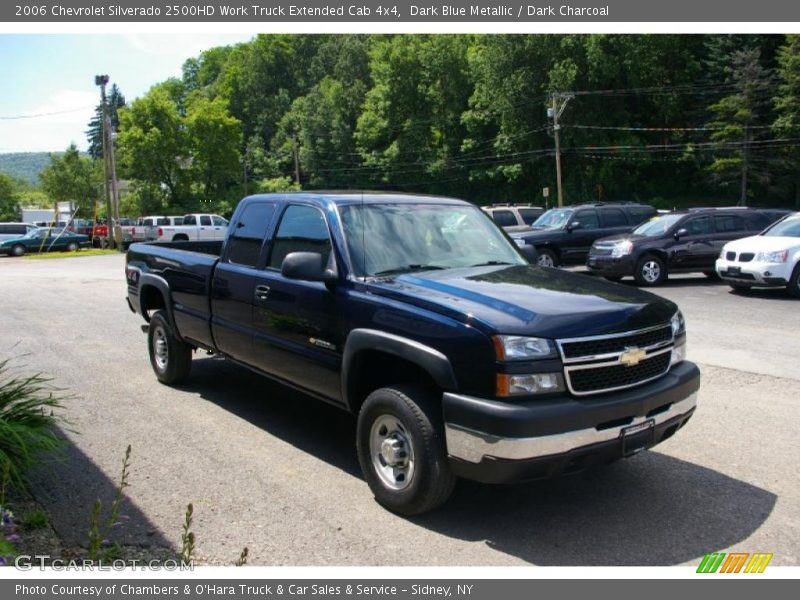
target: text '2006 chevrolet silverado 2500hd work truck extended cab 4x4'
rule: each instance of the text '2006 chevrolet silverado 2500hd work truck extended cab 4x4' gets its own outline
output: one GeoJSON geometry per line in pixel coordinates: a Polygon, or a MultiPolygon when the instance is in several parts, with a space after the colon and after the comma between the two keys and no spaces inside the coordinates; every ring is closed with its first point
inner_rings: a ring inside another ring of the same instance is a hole
{"type": "Polygon", "coordinates": [[[368,193],[298,193],[249,196],[237,206],[226,241],[134,244],[127,254],[128,303],[147,320],[150,361],[160,382],[176,385],[189,375],[193,349],[210,350],[358,415],[356,449],[365,478],[379,503],[396,512],[415,515],[446,501],[458,476],[485,482],[521,481],[574,472],[645,450],[676,433],[694,413],[699,382],[698,367],[684,360],[686,335],[683,318],[676,305],[655,295],[591,277],[528,264],[522,252],[479,208],[462,201],[435,197],[368,193]]]}

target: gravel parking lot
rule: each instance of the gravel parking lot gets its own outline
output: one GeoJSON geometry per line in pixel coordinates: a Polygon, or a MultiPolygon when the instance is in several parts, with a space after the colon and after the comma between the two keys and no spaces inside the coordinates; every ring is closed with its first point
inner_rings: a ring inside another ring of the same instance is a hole
{"type": "Polygon", "coordinates": [[[144,545],[178,544],[185,504],[194,502],[198,557],[210,564],[232,564],[243,546],[249,547],[251,564],[332,565],[656,565],[697,564],[704,553],[714,551],[773,552],[773,565],[800,565],[800,450],[796,430],[800,420],[798,303],[779,290],[757,291],[746,297],[732,295],[726,285],[691,276],[678,278],[656,291],[680,304],[688,321],[689,358],[701,364],[703,375],[698,411],[688,427],[656,449],[598,471],[557,480],[516,486],[486,486],[462,481],[449,504],[434,513],[410,519],[394,516],[375,504],[359,474],[354,445],[354,422],[348,415],[213,357],[197,354],[190,382],[179,390],[159,385],[151,372],[141,322],[126,306],[122,255],[40,261],[0,258],[0,328],[4,333],[4,354],[23,355],[28,369],[45,371],[77,396],[67,404],[76,449],[37,485],[36,496],[52,510],[54,526],[65,539],[84,540],[93,499],[109,496],[127,445],[133,446],[126,541],[144,545]]]}

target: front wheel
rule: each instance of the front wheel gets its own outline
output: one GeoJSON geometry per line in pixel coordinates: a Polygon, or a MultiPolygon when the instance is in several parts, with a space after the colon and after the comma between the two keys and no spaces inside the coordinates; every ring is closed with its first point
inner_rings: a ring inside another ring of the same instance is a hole
{"type": "Polygon", "coordinates": [[[542,248],[544,249],[539,250],[539,255],[537,261],[538,266],[547,267],[558,267],[558,257],[555,252],[547,248],[542,248]]]}
{"type": "Polygon", "coordinates": [[[17,257],[23,256],[26,252],[26,250],[25,246],[18,244],[14,246],[13,246],[11,250],[11,255],[17,257]]]}
{"type": "Polygon", "coordinates": [[[654,255],[648,255],[643,257],[638,261],[634,275],[637,284],[644,286],[655,286],[663,283],[667,276],[666,268],[663,261],[658,257],[654,255]]]}
{"type": "Polygon", "coordinates": [[[366,480],[378,503],[395,513],[413,515],[429,511],[444,503],[451,494],[455,481],[448,464],[440,404],[432,394],[418,387],[401,385],[377,389],[367,397],[359,413],[356,438],[358,459],[366,480]]]}
{"type": "Polygon", "coordinates": [[[179,383],[187,378],[191,369],[192,347],[177,338],[163,311],[159,310],[151,316],[148,333],[148,342],[151,365],[159,381],[170,386],[179,383]]]}
{"type": "Polygon", "coordinates": [[[800,298],[800,262],[795,267],[790,278],[787,286],[787,290],[789,294],[796,298],[800,298]]]}

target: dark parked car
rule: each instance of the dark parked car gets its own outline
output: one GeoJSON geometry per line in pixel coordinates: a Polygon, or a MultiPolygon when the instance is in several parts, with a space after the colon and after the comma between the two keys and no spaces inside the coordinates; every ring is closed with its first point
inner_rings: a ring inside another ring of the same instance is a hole
{"type": "Polygon", "coordinates": [[[586,264],[591,272],[615,281],[631,274],[639,285],[651,286],[663,283],[670,273],[703,272],[710,277],[715,276],[715,262],[725,244],[730,241],[758,233],[789,212],[774,209],[734,208],[701,208],[673,212],[656,217],[636,228],[632,233],[608,237],[597,240],[592,247],[586,264]]]}
{"type": "Polygon", "coordinates": [[[567,264],[583,263],[593,242],[600,238],[615,234],[627,232],[639,224],[656,214],[656,209],[648,205],[624,202],[626,203],[603,203],[583,204],[550,209],[537,219],[532,226],[532,231],[512,234],[515,239],[522,239],[529,245],[533,245],[539,254],[538,265],[552,267],[567,264]]]}
{"type": "Polygon", "coordinates": [[[0,253],[9,254],[13,256],[21,256],[29,252],[68,251],[74,251],[90,245],[89,236],[76,234],[63,229],[50,229],[42,228],[34,230],[19,238],[6,240],[0,243],[0,253]]]}
{"type": "MultiPolygon", "coordinates": [[[[362,471],[377,501],[395,512],[415,515],[445,502],[457,476],[485,482],[510,482],[572,473],[638,453],[679,432],[695,411],[700,377],[697,367],[685,359],[685,323],[675,303],[649,293],[574,273],[537,267],[474,204],[438,197],[353,192],[276,194],[249,196],[236,208],[225,241],[191,241],[133,244],[127,254],[128,305],[147,321],[149,355],[157,379],[167,385],[175,385],[189,377],[194,349],[209,350],[357,415],[356,448],[362,471]]],[[[653,479],[671,475],[663,469],[654,469],[653,479]]]]}

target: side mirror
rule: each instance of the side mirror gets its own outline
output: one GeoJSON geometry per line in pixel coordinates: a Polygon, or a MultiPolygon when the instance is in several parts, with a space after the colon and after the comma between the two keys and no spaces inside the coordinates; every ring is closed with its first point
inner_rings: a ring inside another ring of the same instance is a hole
{"type": "Polygon", "coordinates": [[[686,228],[682,228],[675,232],[674,237],[677,240],[689,234],[689,232],[686,228]]]}
{"type": "Polygon", "coordinates": [[[580,222],[576,221],[571,223],[567,226],[567,232],[571,232],[576,229],[579,229],[583,226],[580,222]]]}
{"type": "Polygon", "coordinates": [[[337,280],[338,274],[332,254],[327,264],[324,264],[322,254],[314,252],[293,252],[286,255],[281,265],[281,273],[285,278],[306,281],[333,282],[337,280]]]}
{"type": "Polygon", "coordinates": [[[538,258],[539,254],[535,247],[535,246],[528,244],[520,247],[520,253],[525,257],[529,264],[536,265],[538,262],[538,258]]]}

